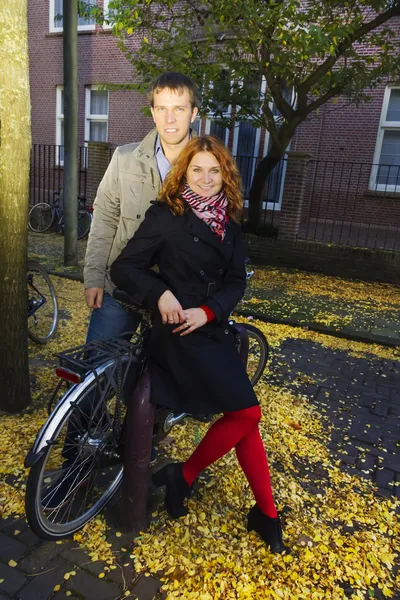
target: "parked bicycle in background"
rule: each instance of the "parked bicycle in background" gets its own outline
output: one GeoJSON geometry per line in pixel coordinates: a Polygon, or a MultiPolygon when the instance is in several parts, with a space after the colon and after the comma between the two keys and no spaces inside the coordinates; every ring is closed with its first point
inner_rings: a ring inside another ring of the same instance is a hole
{"type": "MultiPolygon", "coordinates": [[[[49,230],[54,224],[57,231],[64,234],[64,219],[63,196],[63,192],[62,188],[58,188],[54,193],[54,206],[44,202],[36,204],[30,209],[28,223],[31,230],[36,233],[43,233],[49,230]]],[[[92,220],[93,207],[86,207],[86,199],[83,195],[78,195],[78,239],[84,238],[89,232],[92,220]]]]}

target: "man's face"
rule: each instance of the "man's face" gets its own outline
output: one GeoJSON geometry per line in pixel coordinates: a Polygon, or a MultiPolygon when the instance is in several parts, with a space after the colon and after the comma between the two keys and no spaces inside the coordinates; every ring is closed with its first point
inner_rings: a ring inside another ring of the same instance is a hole
{"type": "Polygon", "coordinates": [[[189,92],[185,87],[180,94],[165,87],[162,91],[154,94],[153,99],[154,106],[151,109],[152,114],[155,125],[162,142],[173,145],[179,144],[188,136],[190,125],[195,119],[198,111],[197,108],[192,109],[189,92]]]}

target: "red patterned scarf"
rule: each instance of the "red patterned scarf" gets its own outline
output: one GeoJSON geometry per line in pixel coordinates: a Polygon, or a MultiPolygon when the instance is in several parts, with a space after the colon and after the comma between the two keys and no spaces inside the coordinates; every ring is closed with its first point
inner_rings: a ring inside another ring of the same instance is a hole
{"type": "Polygon", "coordinates": [[[219,237],[221,242],[222,242],[225,236],[226,210],[228,202],[225,192],[221,189],[218,193],[210,197],[201,196],[197,194],[190,188],[188,184],[186,184],[182,192],[182,197],[187,203],[196,215],[208,225],[215,234],[219,237]]]}

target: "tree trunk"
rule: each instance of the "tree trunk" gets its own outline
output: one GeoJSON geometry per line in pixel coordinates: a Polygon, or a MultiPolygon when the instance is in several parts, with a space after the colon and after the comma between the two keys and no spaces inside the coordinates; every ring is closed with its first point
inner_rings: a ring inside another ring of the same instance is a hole
{"type": "Polygon", "coordinates": [[[27,22],[27,0],[1,0],[0,5],[0,316],[0,408],[11,413],[17,412],[26,407],[30,401],[27,331],[27,285],[26,281],[27,221],[29,198],[29,172],[31,139],[30,134],[30,109],[27,22]]]}
{"type": "Polygon", "coordinates": [[[249,232],[256,233],[259,225],[261,214],[263,198],[263,190],[268,177],[276,165],[280,162],[282,155],[280,155],[272,148],[268,154],[258,163],[253,179],[249,197],[248,222],[249,220],[249,232]]]}

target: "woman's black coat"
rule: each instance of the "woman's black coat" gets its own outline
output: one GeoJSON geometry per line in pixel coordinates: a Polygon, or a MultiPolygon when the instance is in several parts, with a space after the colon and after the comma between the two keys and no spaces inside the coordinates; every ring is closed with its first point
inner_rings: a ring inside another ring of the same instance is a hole
{"type": "Polygon", "coordinates": [[[111,278],[117,286],[130,294],[135,301],[150,309],[156,309],[149,349],[149,362],[152,384],[152,401],[171,408],[191,413],[217,413],[238,410],[259,404],[257,400],[235,346],[228,325],[228,319],[231,312],[243,296],[246,284],[243,245],[239,224],[227,221],[225,239],[221,242],[208,226],[189,209],[181,216],[174,216],[165,203],[154,203],[134,236],[111,267],[111,278]],[[171,333],[177,324],[163,324],[157,306],[157,301],[166,290],[171,290],[184,309],[195,308],[205,304],[217,315],[214,320],[184,337],[171,333]],[[159,275],[151,269],[154,264],[159,266],[159,275]]]}

